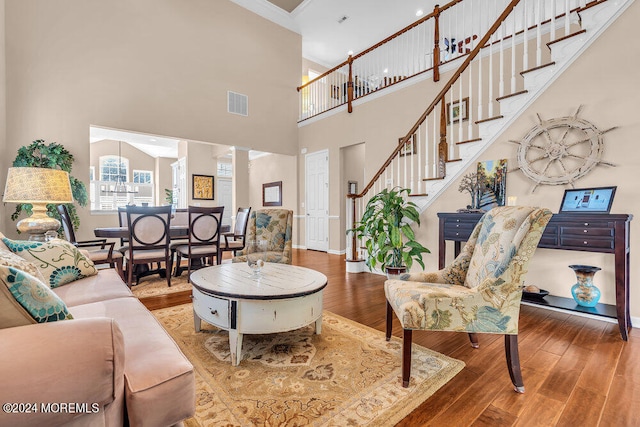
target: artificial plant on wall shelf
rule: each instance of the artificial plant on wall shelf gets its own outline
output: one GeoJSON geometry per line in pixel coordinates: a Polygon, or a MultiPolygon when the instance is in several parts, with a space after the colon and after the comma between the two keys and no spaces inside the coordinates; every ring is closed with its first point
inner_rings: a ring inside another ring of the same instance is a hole
{"type": "MultiPolygon", "coordinates": [[[[72,165],[74,160],[73,155],[60,144],[53,142],[47,145],[44,140],[35,140],[28,146],[21,147],[12,165],[14,167],[35,167],[55,169],[59,169],[68,172],[73,196],[74,200],[81,206],[86,206],[88,202],[88,196],[86,188],[83,182],[71,176],[72,165]]],[[[24,203],[16,205],[16,210],[11,216],[12,220],[16,221],[22,212],[31,215],[32,205],[24,203]]],[[[74,229],[77,230],[80,223],[74,204],[71,203],[66,205],[73,224],[74,229]]],[[[60,219],[59,215],[54,204],[49,204],[47,207],[48,215],[57,219],[60,219]]]]}

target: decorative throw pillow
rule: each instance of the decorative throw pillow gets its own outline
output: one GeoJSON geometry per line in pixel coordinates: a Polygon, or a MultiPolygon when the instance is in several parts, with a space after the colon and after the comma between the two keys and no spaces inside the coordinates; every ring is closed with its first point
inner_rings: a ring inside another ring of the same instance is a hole
{"type": "Polygon", "coordinates": [[[52,289],[85,277],[97,274],[97,270],[91,260],[84,255],[73,245],[65,240],[55,239],[45,242],[14,240],[5,237],[1,239],[9,248],[12,251],[28,261],[33,262],[42,274],[52,289]]]}
{"type": "Polygon", "coordinates": [[[28,273],[36,278],[42,282],[46,284],[47,282],[42,275],[34,263],[28,261],[18,255],[7,249],[0,247],[0,265],[9,266],[28,273]]]}
{"type": "MultiPolygon", "coordinates": [[[[64,302],[50,289],[37,279],[29,274],[11,267],[4,266],[0,266],[0,281],[8,290],[11,295],[33,318],[36,322],[40,323],[51,322],[61,320],[73,319],[64,302]]],[[[4,288],[2,294],[6,293],[4,288]]]]}

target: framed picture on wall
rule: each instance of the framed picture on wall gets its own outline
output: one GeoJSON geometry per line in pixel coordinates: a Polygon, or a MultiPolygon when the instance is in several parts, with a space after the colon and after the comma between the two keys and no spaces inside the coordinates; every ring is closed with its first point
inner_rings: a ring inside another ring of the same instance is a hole
{"type": "Polygon", "coordinates": [[[447,124],[457,123],[461,121],[465,121],[468,120],[468,109],[469,99],[470,98],[466,97],[461,100],[459,100],[449,103],[447,103],[447,107],[446,111],[447,115],[447,124]]]}
{"type": "Polygon", "coordinates": [[[282,180],[281,181],[268,183],[263,184],[263,206],[282,206],[282,180]]]}
{"type": "MultiPolygon", "coordinates": [[[[413,136],[406,141],[399,154],[400,156],[404,156],[416,154],[417,153],[416,138],[416,134],[414,134],[413,136]]],[[[401,143],[403,138],[399,138],[399,144],[401,143]]]]}
{"type": "Polygon", "coordinates": [[[214,176],[206,175],[202,175],[192,174],[192,198],[196,200],[214,200],[214,176]]]}

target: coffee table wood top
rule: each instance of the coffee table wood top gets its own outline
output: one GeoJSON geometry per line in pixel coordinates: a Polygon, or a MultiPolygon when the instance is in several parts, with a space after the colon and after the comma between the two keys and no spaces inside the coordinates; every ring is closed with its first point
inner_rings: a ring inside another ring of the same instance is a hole
{"type": "Polygon", "coordinates": [[[327,276],[317,271],[302,267],[285,264],[273,263],[266,263],[262,269],[259,277],[254,277],[253,272],[246,263],[228,263],[200,269],[191,274],[191,284],[204,294],[230,298],[264,300],[282,299],[299,297],[315,293],[323,289],[327,284],[327,276]]]}

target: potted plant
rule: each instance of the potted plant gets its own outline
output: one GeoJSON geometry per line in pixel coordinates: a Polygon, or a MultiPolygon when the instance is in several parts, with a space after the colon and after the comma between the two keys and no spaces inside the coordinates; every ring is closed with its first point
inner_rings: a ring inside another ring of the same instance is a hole
{"type": "MultiPolygon", "coordinates": [[[[12,166],[17,167],[35,167],[55,169],[60,169],[68,172],[72,191],[73,199],[81,206],[86,206],[88,202],[88,194],[84,183],[71,175],[72,164],[74,160],[74,156],[60,144],[53,142],[47,145],[44,140],[37,140],[32,142],[29,146],[24,146],[20,148],[12,166]]],[[[32,215],[32,205],[27,203],[21,203],[16,206],[15,212],[10,216],[13,221],[17,220],[20,214],[24,212],[28,215],[32,215]]],[[[73,225],[74,231],[78,229],[80,223],[74,203],[66,204],[73,225]]],[[[48,215],[59,220],[60,218],[55,205],[49,204],[47,207],[48,215]]]]}
{"type": "Polygon", "coordinates": [[[431,252],[417,241],[411,223],[420,224],[419,213],[415,204],[407,199],[410,193],[410,189],[397,187],[390,190],[384,189],[369,200],[364,211],[362,218],[351,231],[356,233],[356,237],[364,241],[368,256],[366,263],[371,271],[378,266],[391,278],[409,270],[414,261],[423,267],[422,254],[431,252]]]}

